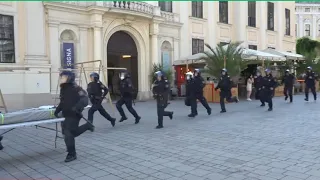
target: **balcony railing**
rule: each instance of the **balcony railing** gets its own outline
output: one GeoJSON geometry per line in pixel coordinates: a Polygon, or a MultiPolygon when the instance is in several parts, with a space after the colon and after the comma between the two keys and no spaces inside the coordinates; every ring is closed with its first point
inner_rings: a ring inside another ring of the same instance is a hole
{"type": "Polygon", "coordinates": [[[162,11],[160,11],[160,7],[158,6],[154,6],[151,4],[143,2],[131,1],[60,1],[60,3],[69,4],[75,6],[85,7],[96,6],[109,8],[114,9],[121,9],[130,11],[139,12],[149,15],[155,16],[159,16],[163,17],[166,21],[175,22],[179,22],[179,16],[178,14],[162,11]]]}

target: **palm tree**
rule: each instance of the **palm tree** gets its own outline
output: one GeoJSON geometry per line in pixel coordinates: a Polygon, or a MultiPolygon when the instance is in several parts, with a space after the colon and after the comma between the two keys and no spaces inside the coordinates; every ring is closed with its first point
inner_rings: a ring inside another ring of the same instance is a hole
{"type": "Polygon", "coordinates": [[[206,44],[204,45],[210,50],[205,52],[204,53],[204,57],[201,59],[205,60],[207,65],[205,71],[206,72],[211,75],[217,78],[221,76],[221,69],[226,68],[230,77],[233,79],[234,83],[237,83],[242,69],[246,67],[247,63],[246,62],[242,60],[243,48],[240,47],[241,42],[232,42],[226,46],[221,45],[219,44],[216,48],[212,48],[210,45],[206,44]]]}

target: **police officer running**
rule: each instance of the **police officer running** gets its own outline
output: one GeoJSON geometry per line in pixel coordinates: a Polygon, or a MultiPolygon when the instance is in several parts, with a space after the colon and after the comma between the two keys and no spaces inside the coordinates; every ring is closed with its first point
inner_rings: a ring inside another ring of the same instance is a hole
{"type": "Polygon", "coordinates": [[[69,162],[74,160],[78,157],[76,155],[75,142],[75,138],[83,133],[93,127],[90,123],[86,123],[80,126],[79,125],[80,120],[83,116],[82,117],[82,112],[88,104],[88,97],[86,92],[79,86],[75,84],[75,74],[70,71],[63,71],[60,75],[61,80],[60,89],[60,102],[55,111],[54,115],[58,118],[58,114],[62,111],[62,114],[65,119],[62,125],[62,130],[64,135],[64,139],[67,149],[68,154],[64,162],[69,162]]]}
{"type": "Polygon", "coordinates": [[[292,103],[293,99],[293,87],[295,79],[295,77],[290,73],[289,69],[287,69],[284,76],[282,80],[282,84],[284,84],[284,91],[285,101],[287,101],[289,95],[290,103],[292,103]]]}
{"type": "Polygon", "coordinates": [[[272,73],[270,69],[266,69],[265,71],[267,76],[263,77],[262,86],[262,95],[261,97],[263,102],[264,102],[268,103],[268,107],[269,107],[268,111],[272,111],[273,109],[273,101],[272,101],[274,90],[276,87],[277,83],[274,78],[273,79],[272,73]]]}
{"type": "Polygon", "coordinates": [[[309,101],[309,89],[311,89],[311,91],[314,97],[314,101],[316,101],[317,97],[315,86],[315,79],[316,81],[315,73],[313,72],[311,67],[310,66],[306,68],[308,69],[307,70],[305,78],[305,101],[309,101]]]}
{"type": "MultiPolygon", "coordinates": [[[[116,119],[110,116],[103,107],[101,103],[102,103],[103,100],[108,93],[108,88],[99,81],[99,74],[95,72],[94,72],[90,74],[90,76],[91,82],[88,84],[87,89],[88,94],[91,102],[92,103],[92,107],[89,109],[88,114],[88,120],[91,122],[93,122],[93,116],[96,111],[100,111],[98,112],[105,118],[110,121],[112,126],[113,126],[114,128],[116,119]],[[102,92],[103,90],[103,94],[102,92]]],[[[95,130],[93,129],[89,129],[93,132],[95,130]]]]}
{"type": "Polygon", "coordinates": [[[121,116],[120,122],[127,120],[127,118],[122,107],[123,105],[124,104],[125,104],[128,110],[135,118],[135,124],[138,124],[141,118],[133,108],[132,106],[133,98],[132,93],[133,95],[133,88],[130,76],[127,71],[124,71],[119,74],[120,81],[120,85],[119,87],[121,95],[121,98],[117,101],[116,106],[121,116]]]}
{"type": "Polygon", "coordinates": [[[226,98],[227,102],[234,102],[238,103],[239,102],[238,97],[234,96],[233,98],[232,95],[231,91],[232,87],[232,81],[228,75],[227,72],[227,71],[224,67],[221,72],[221,77],[219,82],[218,83],[217,87],[214,89],[216,90],[220,89],[220,100],[221,112],[219,113],[225,113],[226,111],[225,104],[225,100],[226,98]]]}
{"type": "MultiPolygon", "coordinates": [[[[201,75],[201,74],[199,69],[195,69],[194,72],[194,91],[196,100],[198,99],[205,108],[206,108],[208,115],[211,115],[211,109],[208,104],[207,101],[203,95],[203,89],[205,86],[205,82],[201,75]]],[[[196,116],[197,114],[197,103],[195,103],[194,102],[193,107],[195,111],[196,116]]],[[[192,107],[192,104],[191,105],[192,107]]]]}
{"type": "Polygon", "coordinates": [[[167,79],[165,77],[163,72],[159,71],[158,71],[154,74],[158,77],[157,78],[153,85],[152,92],[153,90],[153,95],[157,102],[157,108],[158,122],[158,126],[155,128],[158,129],[163,128],[163,116],[168,116],[171,120],[173,117],[173,112],[164,111],[168,104],[168,97],[170,89],[169,83],[167,79]]]}
{"type": "Polygon", "coordinates": [[[265,106],[265,104],[262,99],[261,97],[262,95],[262,84],[263,78],[260,72],[257,72],[254,80],[255,94],[255,99],[259,99],[261,103],[261,106],[265,106]]]}
{"type": "Polygon", "coordinates": [[[188,117],[196,117],[194,116],[198,115],[197,110],[197,104],[195,92],[195,82],[193,77],[193,73],[191,72],[187,72],[186,75],[186,100],[191,107],[191,114],[188,115],[188,117]]]}

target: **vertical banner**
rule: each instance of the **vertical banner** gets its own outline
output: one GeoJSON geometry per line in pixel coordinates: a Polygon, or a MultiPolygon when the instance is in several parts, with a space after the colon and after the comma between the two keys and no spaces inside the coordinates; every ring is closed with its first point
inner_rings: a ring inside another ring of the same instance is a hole
{"type": "Polygon", "coordinates": [[[171,53],[167,51],[163,51],[162,54],[162,62],[163,70],[166,71],[170,69],[171,67],[170,54],[171,53]]]}
{"type": "Polygon", "coordinates": [[[63,43],[63,65],[66,70],[68,68],[73,69],[74,67],[74,44],[72,43],[63,43]]]}

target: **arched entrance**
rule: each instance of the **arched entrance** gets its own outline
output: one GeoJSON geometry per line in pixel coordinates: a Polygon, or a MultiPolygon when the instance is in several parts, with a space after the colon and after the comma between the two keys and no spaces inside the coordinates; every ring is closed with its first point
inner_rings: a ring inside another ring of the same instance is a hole
{"type": "MultiPolygon", "coordinates": [[[[135,90],[137,91],[138,89],[138,54],[137,47],[134,41],[131,36],[127,33],[123,31],[118,31],[111,35],[111,36],[107,44],[107,66],[110,67],[116,67],[127,68],[128,72],[130,73],[133,85],[135,90]]],[[[119,78],[118,75],[119,71],[117,70],[108,70],[108,86],[110,87],[110,91],[112,95],[116,95],[119,94],[118,87],[119,78]]]]}

